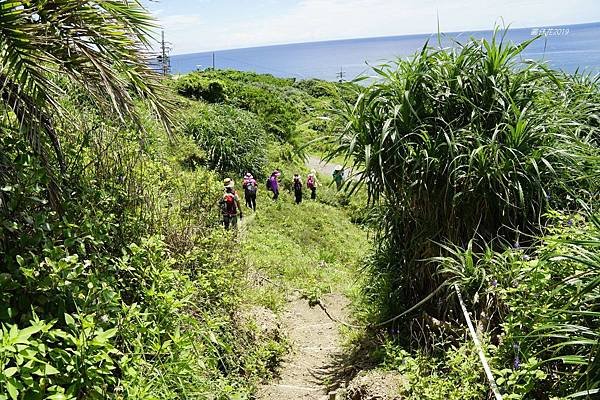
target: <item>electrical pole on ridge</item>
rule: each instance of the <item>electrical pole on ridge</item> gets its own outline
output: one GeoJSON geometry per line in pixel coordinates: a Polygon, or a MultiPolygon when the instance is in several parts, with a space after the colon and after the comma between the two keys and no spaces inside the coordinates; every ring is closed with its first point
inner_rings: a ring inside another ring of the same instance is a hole
{"type": "Polygon", "coordinates": [[[339,71],[336,75],[336,79],[337,78],[339,83],[343,83],[345,80],[345,72],[343,71],[343,67],[340,67],[340,73],[339,71]]]}
{"type": "Polygon", "coordinates": [[[171,50],[168,43],[165,40],[165,34],[164,29],[161,34],[161,51],[157,58],[162,75],[165,76],[169,75],[171,71],[170,57],[168,54],[171,50]]]}

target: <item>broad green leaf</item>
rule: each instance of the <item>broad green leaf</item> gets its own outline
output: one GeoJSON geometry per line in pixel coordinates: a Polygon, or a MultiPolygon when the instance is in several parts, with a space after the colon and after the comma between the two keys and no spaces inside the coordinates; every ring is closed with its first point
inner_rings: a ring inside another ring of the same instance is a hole
{"type": "Polygon", "coordinates": [[[59,374],[61,372],[57,370],[57,369],[50,365],[51,364],[46,363],[45,365],[45,369],[44,373],[46,376],[59,374]]]}
{"type": "Polygon", "coordinates": [[[71,327],[75,327],[75,322],[74,318],[70,315],[66,313],[64,315],[65,321],[67,325],[67,326],[71,327]]]}
{"type": "Polygon", "coordinates": [[[18,400],[19,391],[18,390],[14,383],[14,379],[9,379],[5,381],[8,393],[12,399],[13,400],[18,400]]]}

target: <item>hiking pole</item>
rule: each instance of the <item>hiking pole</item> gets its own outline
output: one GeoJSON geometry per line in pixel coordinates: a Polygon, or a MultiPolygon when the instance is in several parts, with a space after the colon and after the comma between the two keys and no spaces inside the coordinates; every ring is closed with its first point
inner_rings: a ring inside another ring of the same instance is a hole
{"type": "Polygon", "coordinates": [[[454,287],[467,324],[474,343],[477,349],[478,353],[480,359],[489,382],[491,389],[495,396],[496,400],[504,400],[499,390],[488,363],[486,358],[482,347],[476,332],[469,316],[468,311],[464,302],[460,291],[457,284],[455,284],[454,287]]]}

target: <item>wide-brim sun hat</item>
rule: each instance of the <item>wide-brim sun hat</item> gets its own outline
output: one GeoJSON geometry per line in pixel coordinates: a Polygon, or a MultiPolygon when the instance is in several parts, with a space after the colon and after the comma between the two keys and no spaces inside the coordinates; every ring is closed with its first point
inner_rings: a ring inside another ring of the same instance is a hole
{"type": "Polygon", "coordinates": [[[225,178],[223,182],[225,188],[233,188],[235,185],[234,181],[230,178],[225,178]]]}
{"type": "Polygon", "coordinates": [[[252,174],[250,173],[246,173],[245,178],[252,178],[252,174]]]}

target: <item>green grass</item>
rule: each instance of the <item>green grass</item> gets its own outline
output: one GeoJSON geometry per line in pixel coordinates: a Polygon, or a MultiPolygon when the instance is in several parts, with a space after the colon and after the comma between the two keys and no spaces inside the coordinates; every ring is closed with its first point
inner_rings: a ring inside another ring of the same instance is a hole
{"type": "Polygon", "coordinates": [[[368,250],[367,232],[352,224],[344,210],[306,199],[301,205],[296,206],[289,195],[285,192],[275,204],[263,193],[259,200],[259,209],[243,240],[243,250],[250,267],[268,278],[274,284],[268,283],[255,293],[256,301],[275,310],[280,309],[284,303],[286,291],[297,289],[309,296],[313,296],[334,291],[349,294],[355,281],[354,276],[355,269],[368,250]]]}

